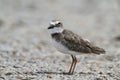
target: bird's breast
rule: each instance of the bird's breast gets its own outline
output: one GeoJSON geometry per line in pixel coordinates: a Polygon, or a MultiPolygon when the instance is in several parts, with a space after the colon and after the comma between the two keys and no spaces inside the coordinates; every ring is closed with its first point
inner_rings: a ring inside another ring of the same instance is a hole
{"type": "Polygon", "coordinates": [[[78,52],[71,51],[66,47],[59,42],[55,41],[57,40],[52,39],[52,42],[55,48],[59,51],[65,54],[80,55],[80,53],[78,52]]]}
{"type": "Polygon", "coordinates": [[[52,42],[54,46],[57,50],[61,52],[65,52],[69,50],[65,47],[65,46],[60,43],[62,42],[58,42],[54,39],[52,39],[52,42]]]}

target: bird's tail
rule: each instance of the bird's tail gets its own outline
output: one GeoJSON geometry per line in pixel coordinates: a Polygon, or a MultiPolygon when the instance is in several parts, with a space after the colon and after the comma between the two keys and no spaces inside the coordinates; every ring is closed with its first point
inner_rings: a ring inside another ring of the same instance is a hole
{"type": "Polygon", "coordinates": [[[93,47],[92,48],[92,53],[99,54],[105,54],[105,50],[103,48],[95,47],[97,46],[93,47]]]}

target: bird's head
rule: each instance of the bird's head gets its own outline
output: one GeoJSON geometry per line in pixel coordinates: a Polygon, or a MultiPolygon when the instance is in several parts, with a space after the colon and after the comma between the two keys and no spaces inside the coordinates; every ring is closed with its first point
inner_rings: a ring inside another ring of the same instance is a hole
{"type": "Polygon", "coordinates": [[[48,30],[49,30],[51,34],[58,33],[62,33],[63,31],[63,25],[60,21],[54,20],[52,20],[49,25],[48,30]]]}

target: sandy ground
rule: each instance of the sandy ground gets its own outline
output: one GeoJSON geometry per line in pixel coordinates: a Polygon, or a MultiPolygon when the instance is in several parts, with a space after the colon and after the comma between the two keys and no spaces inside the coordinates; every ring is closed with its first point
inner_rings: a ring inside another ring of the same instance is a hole
{"type": "Polygon", "coordinates": [[[120,41],[116,41],[114,38],[120,34],[120,0],[63,0],[8,0],[0,0],[0,56],[0,80],[120,80],[120,41]],[[46,28],[49,26],[49,21],[54,19],[61,20],[64,24],[65,28],[71,30],[84,37],[89,39],[97,45],[103,47],[107,51],[105,55],[77,55],[78,63],[74,75],[64,75],[60,73],[67,72],[71,63],[71,56],[63,54],[59,52],[51,45],[50,40],[50,36],[46,28]]]}

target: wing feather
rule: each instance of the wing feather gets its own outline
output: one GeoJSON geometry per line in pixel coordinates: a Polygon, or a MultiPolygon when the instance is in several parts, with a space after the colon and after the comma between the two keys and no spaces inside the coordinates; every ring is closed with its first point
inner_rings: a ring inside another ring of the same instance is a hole
{"type": "Polygon", "coordinates": [[[93,45],[88,41],[83,39],[78,35],[73,33],[73,32],[68,30],[64,30],[63,32],[63,36],[64,38],[61,43],[65,46],[70,50],[77,52],[88,53],[95,53],[96,54],[105,53],[105,50],[101,48],[97,47],[93,45]]]}
{"type": "Polygon", "coordinates": [[[88,41],[84,41],[79,35],[75,34],[71,31],[67,30],[64,30],[63,35],[64,35],[64,39],[62,40],[62,44],[67,47],[69,48],[67,49],[77,52],[90,53],[92,53],[90,46],[91,45],[88,41]]]}

